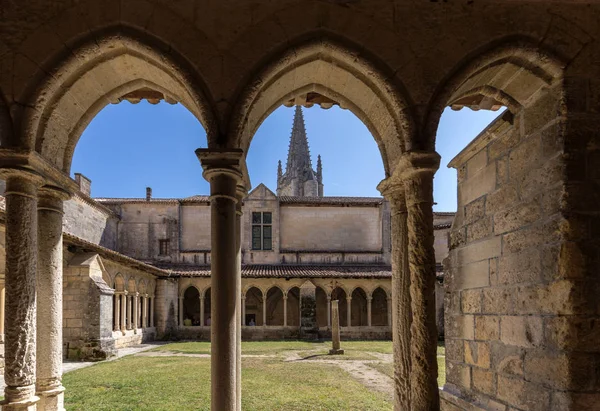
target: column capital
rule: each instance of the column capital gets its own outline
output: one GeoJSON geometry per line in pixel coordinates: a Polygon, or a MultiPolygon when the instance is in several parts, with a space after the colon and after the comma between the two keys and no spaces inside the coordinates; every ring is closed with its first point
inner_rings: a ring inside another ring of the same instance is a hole
{"type": "Polygon", "coordinates": [[[63,214],[63,203],[71,198],[71,194],[59,187],[55,186],[48,185],[44,185],[39,189],[38,194],[38,210],[45,210],[54,211],[63,214]]]}
{"type": "Polygon", "coordinates": [[[352,300],[352,297],[351,296],[347,296],[346,299],[347,303],[348,302],[352,300]]]}
{"type": "Polygon", "coordinates": [[[199,148],[195,152],[203,168],[203,177],[210,182],[217,176],[227,176],[234,179],[237,184],[241,184],[243,179],[243,170],[245,166],[244,152],[240,149],[205,149],[199,148]]]}
{"type": "Polygon", "coordinates": [[[372,301],[373,297],[372,296],[368,296],[366,297],[367,301],[370,301],[368,302],[372,301]]]}
{"type": "Polygon", "coordinates": [[[394,172],[394,177],[397,177],[401,180],[405,180],[413,178],[421,174],[429,174],[433,175],[439,168],[440,162],[440,155],[434,151],[408,151],[402,154],[394,172]]]}

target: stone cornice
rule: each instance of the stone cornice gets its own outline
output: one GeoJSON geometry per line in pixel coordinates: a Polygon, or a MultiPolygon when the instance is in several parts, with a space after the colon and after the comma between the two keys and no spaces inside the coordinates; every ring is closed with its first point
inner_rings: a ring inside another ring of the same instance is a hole
{"type": "Polygon", "coordinates": [[[21,169],[33,171],[43,177],[46,185],[59,187],[69,193],[74,193],[78,192],[78,187],[75,181],[62,171],[42,157],[38,152],[32,150],[16,149],[0,148],[0,174],[5,173],[11,169],[21,169]]]}

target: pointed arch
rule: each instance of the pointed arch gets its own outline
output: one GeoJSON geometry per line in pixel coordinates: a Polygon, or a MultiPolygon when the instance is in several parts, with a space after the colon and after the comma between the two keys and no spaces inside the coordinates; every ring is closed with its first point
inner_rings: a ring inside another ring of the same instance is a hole
{"type": "Polygon", "coordinates": [[[122,274],[121,273],[117,273],[114,278],[113,283],[113,287],[115,291],[121,291],[121,292],[125,290],[125,280],[122,274]]]}
{"type": "Polygon", "coordinates": [[[386,175],[390,175],[400,155],[405,151],[414,131],[414,126],[409,103],[402,86],[389,80],[393,77],[388,69],[382,69],[383,64],[375,65],[355,47],[343,44],[339,41],[324,36],[291,47],[270,60],[248,84],[232,114],[227,146],[241,148],[246,152],[256,131],[265,118],[285,101],[310,93],[316,93],[324,96],[351,110],[367,127],[379,146],[386,175]]]}
{"type": "Polygon", "coordinates": [[[542,89],[551,86],[562,77],[565,63],[530,39],[506,39],[501,43],[496,42],[483,48],[472,56],[467,56],[450,72],[440,84],[429,105],[422,135],[427,139],[421,142],[416,141],[411,144],[424,150],[434,150],[436,133],[442,112],[448,106],[458,109],[465,107],[488,109],[501,106],[505,106],[514,114],[527,104],[529,99],[542,89]]]}
{"type": "Polygon", "coordinates": [[[91,33],[75,42],[68,54],[65,52],[51,58],[44,71],[20,97],[20,101],[27,102],[15,113],[15,120],[24,139],[18,143],[23,148],[34,149],[66,174],[70,171],[72,155],[81,134],[94,116],[107,104],[118,102],[120,97],[133,91],[138,92],[152,91],[160,93],[166,101],[182,103],[205,127],[209,140],[218,130],[211,96],[200,75],[183,56],[157,38],[128,26],[119,25],[91,33]]]}

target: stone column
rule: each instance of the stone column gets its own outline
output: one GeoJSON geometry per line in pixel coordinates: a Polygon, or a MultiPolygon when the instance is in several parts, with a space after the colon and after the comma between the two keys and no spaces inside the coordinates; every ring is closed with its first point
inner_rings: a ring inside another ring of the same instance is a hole
{"type": "Polygon", "coordinates": [[[387,316],[387,326],[391,326],[392,322],[392,302],[391,298],[387,297],[386,298],[387,316]]]}
{"type": "Polygon", "coordinates": [[[382,194],[390,203],[391,215],[391,233],[392,293],[392,302],[391,307],[388,300],[388,313],[393,314],[388,316],[388,324],[391,320],[392,330],[394,365],[394,411],[410,410],[410,368],[411,364],[410,349],[411,302],[410,291],[410,276],[408,264],[407,214],[403,183],[389,179],[381,182],[378,188],[382,194]]]}
{"type": "Polygon", "coordinates": [[[236,252],[236,287],[235,292],[237,297],[236,300],[236,410],[241,411],[241,387],[242,367],[241,356],[242,350],[241,346],[242,338],[242,308],[240,299],[242,286],[241,266],[242,262],[242,240],[241,242],[242,231],[243,199],[247,192],[243,184],[236,185],[236,211],[235,230],[236,252]]]}
{"type": "Polygon", "coordinates": [[[4,343],[4,326],[5,316],[4,312],[5,300],[5,289],[4,284],[0,290],[0,341],[4,343]]]}
{"type": "Polygon", "coordinates": [[[139,326],[138,321],[139,323],[139,303],[140,305],[139,293],[136,292],[133,297],[134,301],[133,308],[133,329],[136,330],[136,334],[139,326]]]}
{"type": "Polygon", "coordinates": [[[124,291],[121,295],[121,310],[120,308],[121,314],[121,330],[123,334],[124,335],[126,331],[126,327],[127,307],[127,291],[124,291]]]}
{"type": "Polygon", "coordinates": [[[413,410],[426,410],[439,409],[439,395],[437,381],[437,331],[435,311],[435,291],[436,271],[433,224],[433,176],[439,165],[439,157],[438,153],[411,152],[404,154],[398,166],[402,173],[406,196],[408,239],[408,259],[410,279],[411,311],[412,315],[411,332],[411,406],[413,410]]]}
{"type": "Polygon", "coordinates": [[[184,298],[180,296],[179,299],[179,310],[178,312],[179,324],[178,324],[180,327],[184,325],[183,310],[183,304],[184,298]]]}
{"type": "Polygon", "coordinates": [[[347,308],[347,327],[350,327],[351,325],[351,304],[352,298],[351,296],[347,296],[346,298],[347,308]]]}
{"type": "Polygon", "coordinates": [[[283,306],[284,312],[283,317],[284,315],[283,322],[283,326],[286,327],[287,327],[287,295],[284,295],[283,298],[283,306]]]}
{"type": "Polygon", "coordinates": [[[41,398],[37,408],[41,410],[64,410],[64,388],[61,381],[62,377],[63,340],[62,335],[63,305],[62,301],[63,289],[63,245],[62,240],[63,202],[69,198],[69,194],[59,189],[43,187],[39,192],[38,209],[38,258],[36,284],[37,296],[36,393],[41,398]]]}
{"type": "Polygon", "coordinates": [[[147,328],[148,326],[148,298],[147,294],[142,297],[142,328],[147,328]]]}
{"type": "Polygon", "coordinates": [[[242,312],[242,316],[241,321],[242,319],[242,324],[245,325],[245,300],[246,300],[245,296],[242,296],[241,298],[242,312]]]}
{"type": "Polygon", "coordinates": [[[237,186],[242,180],[240,168],[243,157],[243,150],[227,151],[214,151],[200,149],[196,151],[204,169],[203,177],[210,183],[211,215],[211,347],[211,410],[216,411],[233,411],[237,409],[236,395],[237,391],[237,326],[237,310],[240,293],[236,292],[238,285],[237,276],[239,276],[236,237],[236,222],[237,186]]]}
{"type": "Polygon", "coordinates": [[[371,296],[367,296],[367,323],[368,327],[371,327],[372,325],[372,298],[371,296]]]}
{"type": "Polygon", "coordinates": [[[330,355],[343,354],[345,350],[341,350],[340,345],[340,336],[339,315],[339,311],[338,300],[331,301],[332,319],[332,348],[329,353],[330,355]]]}
{"type": "Polygon", "coordinates": [[[6,259],[5,282],[6,291],[5,312],[5,359],[4,378],[6,384],[2,406],[3,411],[22,410],[35,410],[39,399],[35,394],[36,364],[36,281],[37,259],[37,203],[38,189],[42,184],[42,179],[35,174],[23,171],[13,171],[6,177],[6,259]]]}
{"type": "Polygon", "coordinates": [[[120,302],[121,298],[120,293],[115,292],[114,297],[115,295],[115,301],[114,305],[115,309],[114,314],[114,331],[119,331],[120,329],[120,302]]]}
{"type": "Polygon", "coordinates": [[[328,295],[327,298],[327,327],[330,328],[331,326],[331,296],[328,295]]]}
{"type": "Polygon", "coordinates": [[[262,302],[263,320],[263,326],[264,328],[267,324],[266,322],[267,314],[267,309],[266,311],[267,305],[267,293],[265,292],[263,292],[262,297],[262,302]]]}
{"type": "Polygon", "coordinates": [[[205,307],[204,303],[205,299],[202,295],[202,297],[200,297],[200,318],[201,326],[205,326],[205,307]]]}
{"type": "Polygon", "coordinates": [[[154,296],[151,296],[149,300],[150,319],[150,323],[149,325],[150,327],[154,327],[154,296]]]}

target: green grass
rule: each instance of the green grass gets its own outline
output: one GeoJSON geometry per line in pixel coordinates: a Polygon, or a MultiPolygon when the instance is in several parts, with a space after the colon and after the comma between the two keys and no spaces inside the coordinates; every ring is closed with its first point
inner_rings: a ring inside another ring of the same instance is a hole
{"type": "MultiPolygon", "coordinates": [[[[242,354],[266,357],[243,357],[243,410],[387,410],[391,409],[390,396],[368,389],[348,373],[335,364],[301,361],[283,362],[289,351],[297,351],[301,357],[313,360],[372,360],[368,365],[393,378],[393,364],[368,353],[392,354],[392,343],[388,341],[342,341],[342,347],[347,353],[341,356],[328,356],[331,342],[270,341],[266,342],[242,342],[242,354]]],[[[129,356],[118,360],[103,363],[64,374],[63,381],[66,389],[65,404],[67,410],[185,410],[189,409],[210,410],[210,358],[166,356],[129,356]]],[[[210,354],[210,342],[181,342],[164,345],[151,350],[189,354],[210,354]]],[[[441,344],[438,348],[439,385],[443,386],[445,379],[444,348],[441,344]]]]}
{"type": "MultiPolygon", "coordinates": [[[[210,360],[202,358],[160,357],[139,357],[131,356],[118,360],[104,363],[65,374],[63,381],[66,388],[65,405],[67,410],[178,410],[187,409],[210,410],[210,360]]],[[[296,363],[292,366],[278,360],[247,358],[243,360],[243,410],[389,410],[391,405],[383,394],[371,392],[337,367],[311,363],[296,363]]]]}

